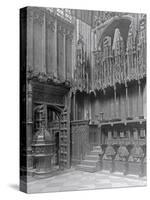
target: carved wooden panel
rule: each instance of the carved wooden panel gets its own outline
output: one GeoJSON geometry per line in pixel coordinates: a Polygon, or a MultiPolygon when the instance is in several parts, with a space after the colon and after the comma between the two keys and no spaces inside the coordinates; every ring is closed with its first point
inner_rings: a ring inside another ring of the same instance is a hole
{"type": "Polygon", "coordinates": [[[67,91],[68,90],[64,90],[61,88],[56,86],[43,84],[39,84],[33,83],[33,101],[41,102],[45,102],[55,104],[64,104],[64,95],[67,91]]]}
{"type": "Polygon", "coordinates": [[[79,163],[83,158],[84,160],[85,155],[89,152],[90,148],[89,141],[89,128],[88,121],[72,121],[71,124],[72,143],[72,163],[74,164],[79,163]]]}
{"type": "Polygon", "coordinates": [[[93,146],[96,146],[100,144],[100,130],[99,130],[97,125],[89,125],[89,138],[90,150],[94,149],[93,148],[93,146]]]}

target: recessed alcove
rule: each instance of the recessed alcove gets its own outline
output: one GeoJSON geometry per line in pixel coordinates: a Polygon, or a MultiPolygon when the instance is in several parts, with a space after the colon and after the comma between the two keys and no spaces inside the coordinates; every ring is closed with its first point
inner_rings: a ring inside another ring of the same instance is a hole
{"type": "Polygon", "coordinates": [[[102,43],[103,39],[107,36],[111,37],[111,41],[113,41],[115,30],[117,27],[120,31],[120,33],[123,38],[125,46],[126,44],[126,42],[128,37],[129,27],[132,21],[132,18],[128,16],[124,16],[126,17],[115,17],[110,20],[108,24],[107,23],[103,29],[102,34],[101,33],[100,38],[98,42],[98,48],[101,47],[102,47],[102,43]]]}

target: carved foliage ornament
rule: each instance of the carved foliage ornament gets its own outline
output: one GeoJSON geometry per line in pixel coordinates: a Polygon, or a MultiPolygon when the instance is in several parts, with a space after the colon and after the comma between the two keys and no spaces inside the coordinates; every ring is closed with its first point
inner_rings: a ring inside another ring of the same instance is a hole
{"type": "Polygon", "coordinates": [[[105,151],[106,156],[114,156],[116,153],[113,147],[111,146],[107,146],[106,150],[105,151]]]}
{"type": "Polygon", "coordinates": [[[63,82],[54,76],[54,74],[50,73],[49,74],[42,72],[37,72],[32,70],[28,70],[27,73],[27,78],[28,80],[35,79],[39,81],[40,82],[45,82],[50,83],[52,82],[56,84],[62,84],[62,82],[65,86],[70,87],[71,85],[71,83],[67,80],[66,80],[63,82]]]}
{"type": "Polygon", "coordinates": [[[120,157],[126,157],[130,154],[129,153],[127,149],[126,146],[120,146],[117,153],[118,153],[120,157]]]}

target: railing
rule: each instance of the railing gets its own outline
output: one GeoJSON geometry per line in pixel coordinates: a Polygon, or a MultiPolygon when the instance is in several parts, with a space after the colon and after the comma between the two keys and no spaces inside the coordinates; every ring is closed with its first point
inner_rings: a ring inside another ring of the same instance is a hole
{"type": "Polygon", "coordinates": [[[126,138],[120,139],[116,138],[114,139],[107,139],[105,142],[105,144],[114,145],[131,145],[129,144],[136,145],[134,144],[141,145],[145,145],[146,143],[146,139],[140,139],[136,140],[132,138],[133,139],[126,138]]]}

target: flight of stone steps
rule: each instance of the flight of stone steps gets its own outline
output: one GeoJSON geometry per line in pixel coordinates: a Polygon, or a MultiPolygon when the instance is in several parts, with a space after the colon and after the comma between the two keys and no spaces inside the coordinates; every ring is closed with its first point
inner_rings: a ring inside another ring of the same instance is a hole
{"type": "Polygon", "coordinates": [[[81,171],[90,172],[95,172],[99,170],[100,169],[99,158],[100,146],[94,146],[92,151],[87,155],[86,155],[84,160],[82,160],[80,164],[76,166],[76,169],[81,171]]]}

